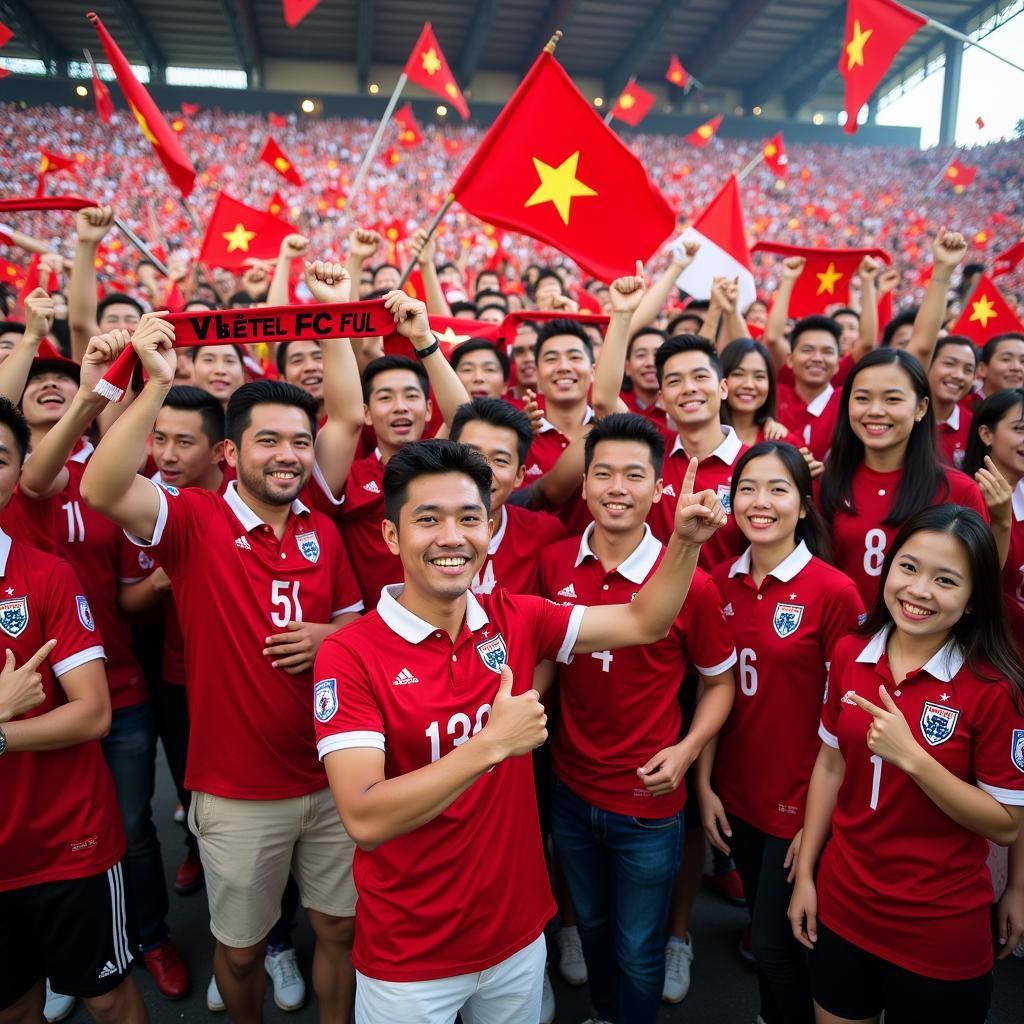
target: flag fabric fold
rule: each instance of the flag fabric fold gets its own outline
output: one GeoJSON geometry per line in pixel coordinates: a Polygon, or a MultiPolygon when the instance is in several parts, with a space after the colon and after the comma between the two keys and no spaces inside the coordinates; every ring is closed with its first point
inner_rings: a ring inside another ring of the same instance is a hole
{"type": "Polygon", "coordinates": [[[103,124],[109,124],[114,111],[114,106],[109,90],[104,82],[99,77],[95,65],[92,65],[92,84],[95,104],[98,116],[103,124]]]}
{"type": "Polygon", "coordinates": [[[245,268],[253,259],[272,259],[277,257],[282,239],[295,230],[291,225],[266,212],[246,205],[221,192],[216,199],[202,244],[198,259],[205,265],[239,270],[245,268]]]}
{"type": "Polygon", "coordinates": [[[778,177],[785,177],[788,173],[788,157],[785,152],[783,143],[782,132],[778,131],[773,138],[766,143],[762,150],[765,162],[771,171],[778,177]]]}
{"type": "Polygon", "coordinates": [[[404,73],[410,81],[437,95],[454,106],[464,120],[469,118],[468,106],[460,90],[428,21],[426,22],[405,66],[404,73]]]}
{"type": "Polygon", "coordinates": [[[944,180],[956,187],[964,188],[972,184],[976,177],[979,167],[964,164],[955,157],[949,163],[943,176],[944,180]]]}
{"type": "Polygon", "coordinates": [[[286,156],[272,136],[268,136],[258,159],[273,169],[291,184],[297,187],[302,187],[304,183],[302,179],[291,160],[286,156]]]}
{"type": "Polygon", "coordinates": [[[655,96],[635,83],[629,82],[619,97],[612,111],[612,117],[634,127],[640,124],[649,112],[655,101],[655,96]]]}
{"type": "Polygon", "coordinates": [[[1024,258],[1024,239],[1022,239],[994,257],[992,277],[1002,276],[1013,271],[1024,258]]]}
{"type": "Polygon", "coordinates": [[[399,129],[398,144],[406,148],[410,148],[420,145],[423,141],[423,135],[410,103],[406,102],[392,117],[399,129]]]}
{"type": "Polygon", "coordinates": [[[282,0],[283,15],[285,22],[292,30],[319,4],[321,0],[282,0]]]}
{"type": "Polygon", "coordinates": [[[717,131],[723,119],[723,115],[718,114],[709,121],[701,125],[685,137],[686,142],[698,148],[704,148],[710,141],[717,131]]]}
{"type": "Polygon", "coordinates": [[[982,273],[971,296],[964,304],[962,313],[949,333],[968,337],[979,347],[984,345],[988,339],[998,334],[1009,332],[1024,333],[1024,325],[1010,307],[997,287],[988,275],[982,273]]]}

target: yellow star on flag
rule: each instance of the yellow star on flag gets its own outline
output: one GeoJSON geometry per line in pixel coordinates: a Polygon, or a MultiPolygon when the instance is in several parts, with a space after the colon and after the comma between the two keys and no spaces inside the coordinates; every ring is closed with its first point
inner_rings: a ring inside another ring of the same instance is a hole
{"type": "Polygon", "coordinates": [[[675,71],[671,73],[670,78],[673,83],[679,83],[682,79],[682,75],[679,71],[675,71]]]}
{"type": "Polygon", "coordinates": [[[222,237],[227,241],[227,252],[229,253],[239,249],[248,253],[249,247],[249,242],[256,236],[256,232],[252,231],[248,231],[242,223],[239,221],[231,232],[222,233],[222,237]]]}
{"type": "Polygon", "coordinates": [[[835,292],[835,284],[845,275],[836,271],[834,262],[830,261],[827,270],[821,273],[815,273],[819,280],[819,286],[815,295],[820,295],[826,292],[833,296],[835,292]]]}
{"type": "Polygon", "coordinates": [[[434,48],[430,48],[421,55],[422,68],[432,77],[442,66],[441,62],[434,48]]]}
{"type": "Polygon", "coordinates": [[[137,121],[144,136],[153,146],[159,146],[158,140],[152,132],[145,118],[135,105],[128,102],[134,116],[137,121]]]}
{"type": "Polygon", "coordinates": [[[987,295],[982,295],[979,300],[972,302],[972,312],[968,322],[980,321],[983,329],[986,329],[989,320],[997,317],[997,313],[994,305],[987,295]]]}
{"type": "Polygon", "coordinates": [[[955,179],[959,174],[958,168],[950,166],[946,172],[946,176],[951,179],[955,179]]]}
{"type": "Polygon", "coordinates": [[[444,87],[445,92],[450,98],[455,99],[458,95],[458,90],[456,86],[453,82],[447,82],[444,87]]]}
{"type": "Polygon", "coordinates": [[[624,93],[619,100],[619,105],[621,109],[626,110],[630,109],[635,105],[636,101],[633,95],[629,93],[624,93]]]}
{"type": "Polygon", "coordinates": [[[709,124],[703,124],[697,130],[697,134],[703,139],[707,139],[711,138],[713,131],[709,124]]]}
{"type": "Polygon", "coordinates": [[[536,157],[531,158],[541,183],[523,206],[529,207],[546,202],[552,202],[564,224],[568,227],[571,201],[575,197],[597,196],[597,192],[575,177],[581,151],[577,150],[563,161],[558,167],[551,166],[536,157]]]}
{"type": "Polygon", "coordinates": [[[764,151],[764,155],[769,158],[774,157],[778,151],[776,146],[772,143],[768,143],[765,147],[764,151]]]}
{"type": "Polygon", "coordinates": [[[411,142],[415,140],[415,133],[411,130],[406,130],[400,136],[401,140],[407,142],[411,142]]]}
{"type": "Polygon", "coordinates": [[[851,70],[856,66],[864,67],[864,49],[867,42],[873,33],[872,28],[862,32],[860,21],[855,19],[853,30],[853,35],[845,47],[848,59],[847,71],[851,70]]]}
{"type": "Polygon", "coordinates": [[[290,169],[290,163],[283,157],[279,156],[274,159],[274,167],[281,172],[285,172],[290,169]]]}
{"type": "Polygon", "coordinates": [[[442,341],[452,345],[458,345],[470,340],[471,335],[456,334],[452,327],[448,326],[444,331],[437,334],[437,337],[442,341]]]}

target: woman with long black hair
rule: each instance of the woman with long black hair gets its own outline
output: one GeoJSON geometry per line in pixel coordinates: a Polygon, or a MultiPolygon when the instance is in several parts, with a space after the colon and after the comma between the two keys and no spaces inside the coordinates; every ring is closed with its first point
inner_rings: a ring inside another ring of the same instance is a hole
{"type": "Polygon", "coordinates": [[[976,483],[964,474],[940,463],[927,377],[919,362],[901,349],[879,347],[858,361],[844,383],[840,416],[828,461],[820,481],[820,507],[830,529],[835,565],[855,581],[866,606],[874,602],[885,557],[898,528],[916,512],[936,503],[960,504],[977,510],[988,521],[988,510],[976,483]]]}
{"type": "Polygon", "coordinates": [[[902,526],[884,560],[881,586],[864,627],[835,647],[820,728],[822,743],[811,778],[789,915],[794,936],[811,950],[811,976],[818,1024],[877,1021],[884,1010],[887,1024],[984,1024],[992,987],[991,882],[986,866],[987,840],[1009,846],[1017,838],[1024,812],[1024,667],[1009,636],[1001,598],[992,582],[1000,571],[996,545],[986,521],[973,510],[948,503],[919,511],[902,526]]]}
{"type": "Polygon", "coordinates": [[[798,448],[805,443],[777,420],[776,377],[768,350],[761,344],[749,338],[741,338],[728,343],[721,352],[723,375],[728,384],[728,392],[723,413],[729,415],[727,420],[744,444],[753,445],[766,440],[784,440],[798,448]]]}

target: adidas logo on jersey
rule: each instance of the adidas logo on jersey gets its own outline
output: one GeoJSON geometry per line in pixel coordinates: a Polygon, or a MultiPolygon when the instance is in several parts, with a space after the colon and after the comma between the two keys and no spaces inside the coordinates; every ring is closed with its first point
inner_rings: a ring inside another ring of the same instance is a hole
{"type": "Polygon", "coordinates": [[[414,676],[407,668],[403,668],[398,674],[393,681],[393,686],[398,686],[414,684],[419,682],[418,677],[414,676]]]}
{"type": "Polygon", "coordinates": [[[101,980],[110,976],[118,973],[118,969],[112,962],[108,960],[103,968],[98,975],[98,980],[101,980]]]}
{"type": "Polygon", "coordinates": [[[734,617],[734,610],[731,601],[724,606],[723,610],[723,614],[727,617],[734,617]]]}
{"type": "Polygon", "coordinates": [[[856,702],[851,698],[855,691],[849,689],[841,698],[841,702],[847,704],[856,706],[856,702]]]}
{"type": "Polygon", "coordinates": [[[380,493],[380,488],[376,481],[371,480],[367,483],[363,485],[363,489],[369,493],[378,494],[380,493]]]}
{"type": "Polygon", "coordinates": [[[242,535],[235,539],[235,546],[240,549],[247,550],[252,550],[249,542],[246,536],[242,535]]]}
{"type": "Polygon", "coordinates": [[[573,584],[570,584],[559,591],[557,596],[558,596],[576,599],[577,597],[573,584]]]}
{"type": "Polygon", "coordinates": [[[527,470],[525,476],[538,476],[542,475],[542,470],[540,466],[536,464],[532,464],[527,470]]]}
{"type": "Polygon", "coordinates": [[[663,495],[671,497],[677,497],[676,493],[674,489],[673,485],[669,484],[663,487],[663,495]]]}

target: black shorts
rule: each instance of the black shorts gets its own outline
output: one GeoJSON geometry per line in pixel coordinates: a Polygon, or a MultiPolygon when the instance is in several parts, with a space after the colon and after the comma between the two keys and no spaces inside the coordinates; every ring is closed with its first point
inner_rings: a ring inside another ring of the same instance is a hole
{"type": "Polygon", "coordinates": [[[0,1010],[6,1009],[25,995],[41,978],[48,977],[55,992],[85,998],[98,997],[118,988],[132,968],[137,939],[127,913],[123,868],[120,863],[105,872],[79,879],[43,883],[0,893],[0,1010]]]}
{"type": "MultiPolygon", "coordinates": [[[[695,713],[697,689],[699,685],[699,677],[693,667],[689,666],[678,691],[677,697],[682,713],[681,739],[686,735],[695,713]]],[[[696,760],[686,772],[684,780],[686,791],[686,800],[683,810],[683,818],[684,830],[688,831],[701,830],[703,826],[696,791],[696,760]]]]}
{"type": "Polygon", "coordinates": [[[929,978],[892,964],[852,944],[827,928],[818,919],[816,945],[810,956],[811,983],[814,1000],[823,1009],[836,1016],[853,1020],[877,1017],[884,1009],[886,1024],[985,1024],[991,1000],[993,980],[991,972],[972,979],[953,981],[929,978]]]}

